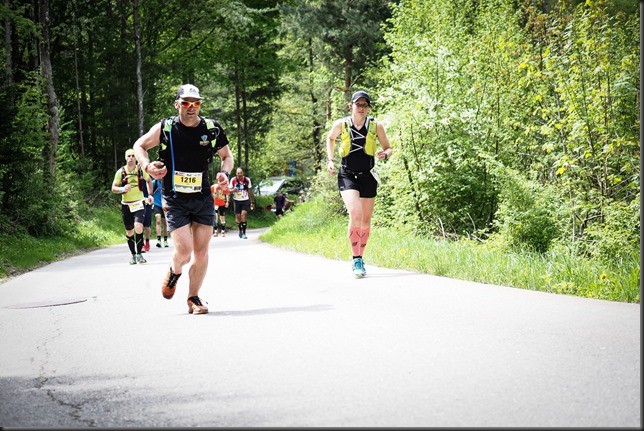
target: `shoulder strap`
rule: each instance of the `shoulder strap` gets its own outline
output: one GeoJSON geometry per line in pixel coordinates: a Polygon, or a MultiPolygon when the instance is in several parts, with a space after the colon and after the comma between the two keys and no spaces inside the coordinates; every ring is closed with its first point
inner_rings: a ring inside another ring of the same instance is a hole
{"type": "Polygon", "coordinates": [[[171,132],[172,127],[176,122],[176,116],[174,116],[169,118],[161,120],[161,137],[164,144],[167,144],[169,141],[169,135],[171,132]]]}
{"type": "Polygon", "coordinates": [[[205,118],[204,117],[204,122],[205,122],[209,137],[213,148],[216,146],[216,142],[219,135],[220,134],[220,130],[213,119],[205,118]]]}

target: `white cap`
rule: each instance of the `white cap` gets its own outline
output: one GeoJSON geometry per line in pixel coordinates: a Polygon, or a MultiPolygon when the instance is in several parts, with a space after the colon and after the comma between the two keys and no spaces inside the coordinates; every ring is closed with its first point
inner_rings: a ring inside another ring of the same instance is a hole
{"type": "Polygon", "coordinates": [[[176,99],[183,98],[189,98],[204,99],[200,95],[199,90],[197,87],[191,84],[183,84],[179,89],[176,96],[176,99]]]}

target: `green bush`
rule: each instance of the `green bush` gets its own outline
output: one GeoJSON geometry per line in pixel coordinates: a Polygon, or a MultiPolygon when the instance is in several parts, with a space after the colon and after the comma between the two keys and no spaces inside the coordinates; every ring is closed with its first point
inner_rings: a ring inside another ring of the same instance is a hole
{"type": "Polygon", "coordinates": [[[581,243],[583,248],[586,253],[605,262],[614,262],[618,263],[629,260],[634,255],[639,255],[640,237],[639,197],[629,203],[621,202],[613,202],[603,207],[604,214],[603,221],[599,219],[589,225],[584,231],[581,243]]]}
{"type": "Polygon", "coordinates": [[[561,231],[556,215],[558,211],[556,204],[555,193],[549,193],[547,186],[537,186],[515,174],[507,174],[501,181],[501,189],[499,207],[496,215],[497,219],[495,223],[498,227],[499,233],[503,236],[510,247],[516,250],[527,250],[539,253],[544,253],[549,250],[552,242],[559,237],[561,231]]]}

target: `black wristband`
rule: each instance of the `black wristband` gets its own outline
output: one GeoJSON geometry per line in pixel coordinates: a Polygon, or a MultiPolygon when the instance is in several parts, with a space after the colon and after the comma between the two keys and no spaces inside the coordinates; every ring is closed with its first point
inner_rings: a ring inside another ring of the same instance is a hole
{"type": "Polygon", "coordinates": [[[221,171],[221,172],[226,174],[227,177],[230,177],[230,173],[224,170],[221,171]]]}

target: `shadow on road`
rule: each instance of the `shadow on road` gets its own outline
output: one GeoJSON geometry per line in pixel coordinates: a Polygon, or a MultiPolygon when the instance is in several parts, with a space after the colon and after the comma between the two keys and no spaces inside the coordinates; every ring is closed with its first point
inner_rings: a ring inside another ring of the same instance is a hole
{"type": "Polygon", "coordinates": [[[258,309],[242,310],[219,311],[207,313],[210,316],[247,316],[269,314],[275,314],[293,312],[328,311],[333,309],[335,307],[325,304],[296,307],[282,307],[258,309]]]}

